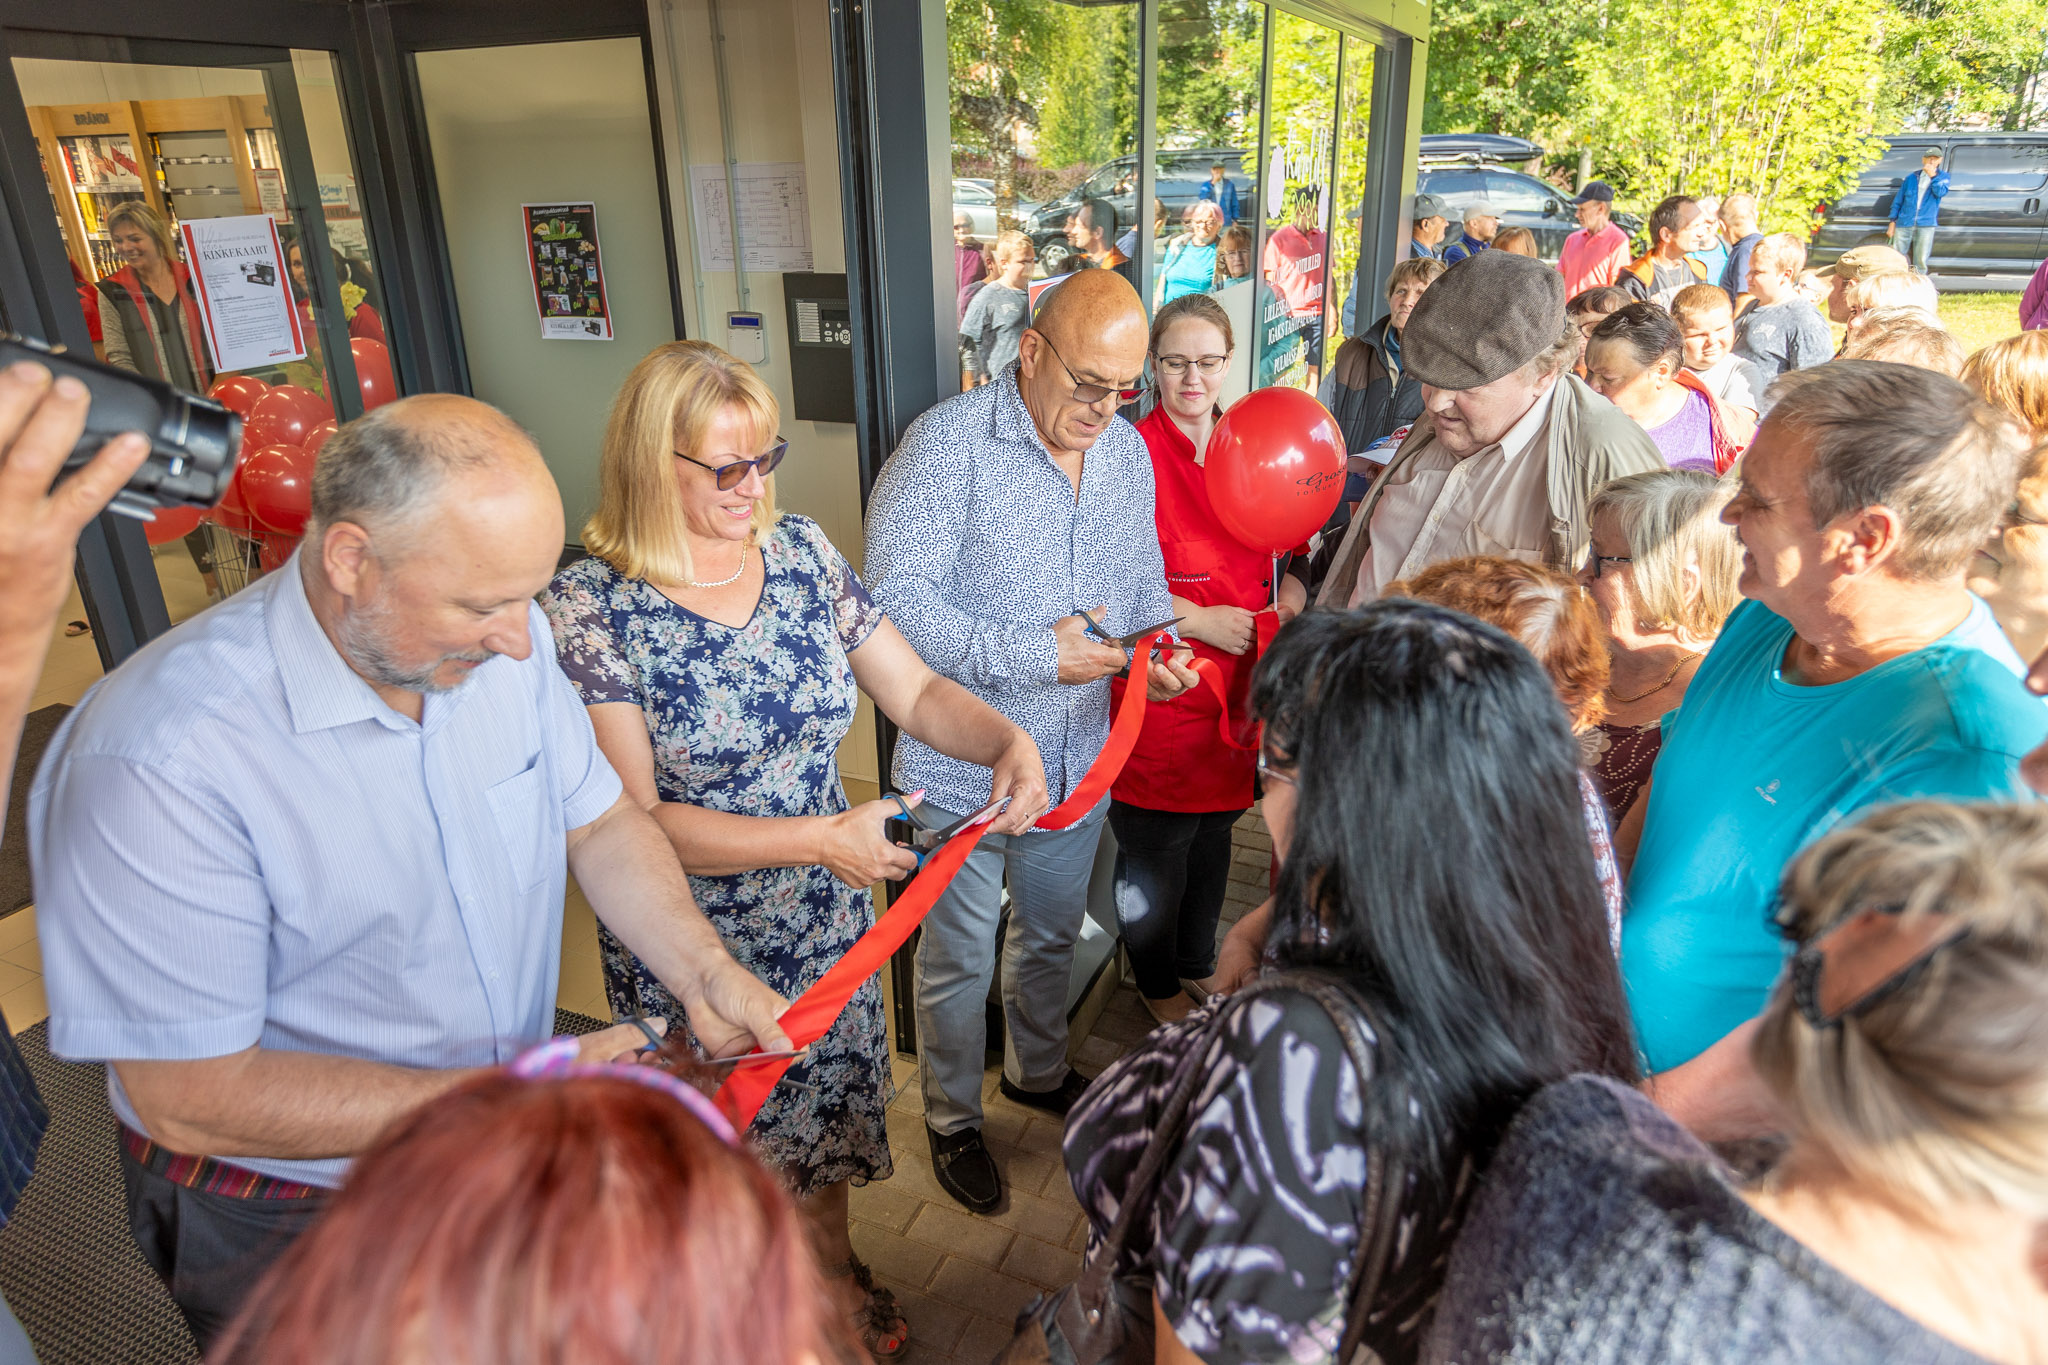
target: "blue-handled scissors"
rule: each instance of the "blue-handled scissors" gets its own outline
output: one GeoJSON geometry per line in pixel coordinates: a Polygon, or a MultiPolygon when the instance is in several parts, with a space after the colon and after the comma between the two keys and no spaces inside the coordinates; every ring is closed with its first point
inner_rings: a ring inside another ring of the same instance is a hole
{"type": "Polygon", "coordinates": [[[886,821],[886,832],[893,842],[906,845],[916,858],[916,868],[921,870],[928,857],[963,830],[991,821],[1004,812],[1012,799],[1007,796],[991,802],[972,814],[964,816],[942,827],[932,825],[920,807],[912,807],[903,795],[891,792],[885,797],[898,805],[901,815],[886,821]]]}
{"type": "MultiPolygon", "coordinates": [[[[1119,647],[1128,653],[1138,644],[1159,632],[1182,622],[1185,618],[1180,616],[1143,628],[1120,637],[1112,635],[1095,621],[1087,611],[1081,610],[1076,613],[1085,623],[1090,633],[1105,643],[1119,647]]],[[[1129,664],[1115,676],[1126,678],[1129,674],[1129,664]]]]}

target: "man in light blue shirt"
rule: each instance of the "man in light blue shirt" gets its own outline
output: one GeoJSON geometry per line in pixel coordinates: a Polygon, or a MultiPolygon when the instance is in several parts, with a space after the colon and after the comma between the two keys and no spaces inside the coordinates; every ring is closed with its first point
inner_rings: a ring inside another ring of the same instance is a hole
{"type": "Polygon", "coordinates": [[[2021,663],[1984,604],[1964,588],[1965,568],[2000,523],[2018,480],[2019,447],[2000,420],[1955,380],[1915,367],[1848,360],[1785,375],[1770,390],[1771,412],[1741,464],[1741,488],[1724,513],[1745,548],[1741,591],[1752,600],[1736,609],[1665,728],[1629,885],[1621,963],[1657,1099],[1680,1118],[1723,1136],[1764,1117],[1736,1112],[1748,1091],[1747,1038],[1786,957],[1770,916],[1785,864],[1814,838],[1870,806],[1910,798],[2005,801],[2024,797],[2018,762],[2048,731],[2048,709],[2021,686],[2021,663]]]}
{"type": "MultiPolygon", "coordinates": [[[[122,1124],[131,1226],[204,1347],[366,1144],[405,1112],[552,1034],[567,863],[598,915],[674,988],[706,1047],[788,1046],[774,1022],[785,1002],[733,963],[695,906],[666,836],[623,792],[555,658],[534,594],[549,581],[563,543],[561,502],[538,451],[509,419],[473,399],[434,395],[391,404],[345,427],[321,452],[307,537],[283,570],[157,640],[93,688],[55,738],[31,793],[30,830],[54,1053],[109,1063],[109,1097],[122,1124]]],[[[630,1024],[588,1037],[584,1056],[610,1060],[645,1042],[630,1024]]]]}
{"type": "MultiPolygon", "coordinates": [[[[1143,440],[1115,409],[1135,394],[1147,347],[1146,321],[1135,290],[1111,271],[1083,271],[1046,296],[1020,343],[1019,363],[992,382],[941,403],[914,421],[881,473],[869,502],[867,560],[869,590],[929,666],[964,686],[1027,731],[1039,747],[1052,800],[1069,797],[1101,750],[1109,727],[1109,677],[1128,663],[1123,650],[1090,639],[1080,611],[1119,635],[1173,618],[1154,513],[1152,466],[1143,440]]],[[[1062,1115],[1085,1083],[1067,1066],[1066,990],[1107,797],[1085,819],[1063,830],[986,836],[929,913],[918,948],[917,1016],[926,1121],[938,1179],[965,1206],[984,1213],[1001,1203],[1001,1180],[980,1136],[985,1021],[1005,871],[1011,888],[1003,990],[1008,1033],[1002,1090],[1016,1101],[1062,1115]]],[[[937,820],[973,812],[990,798],[992,774],[904,736],[896,747],[892,772],[899,790],[923,789],[937,820]]],[[[1182,656],[1150,665],[1148,695],[1163,701],[1197,682],[1182,656]]]]}

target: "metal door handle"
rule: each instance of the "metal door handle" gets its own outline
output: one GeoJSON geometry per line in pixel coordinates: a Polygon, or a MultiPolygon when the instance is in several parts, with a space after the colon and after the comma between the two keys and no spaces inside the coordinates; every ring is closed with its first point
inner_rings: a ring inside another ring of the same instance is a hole
{"type": "Polygon", "coordinates": [[[2039,198],[2030,198],[2025,203],[2023,209],[2023,213],[2028,214],[2032,214],[2039,211],[2039,207],[2041,202],[2039,198]]]}

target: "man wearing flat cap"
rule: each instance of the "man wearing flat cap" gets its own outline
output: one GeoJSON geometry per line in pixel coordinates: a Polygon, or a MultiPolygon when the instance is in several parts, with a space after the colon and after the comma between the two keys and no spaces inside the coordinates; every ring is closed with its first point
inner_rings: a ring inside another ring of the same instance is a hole
{"type": "Polygon", "coordinates": [[[1905,255],[1891,247],[1870,243],[1847,250],[1834,263],[1820,268],[1815,272],[1819,277],[1829,280],[1831,286],[1826,309],[1830,321],[1847,324],[1850,315],[1845,296],[1849,284],[1878,273],[1911,270],[1911,264],[1905,255]]]}
{"type": "Polygon", "coordinates": [[[1376,599],[1387,584],[1442,561],[1470,554],[1491,554],[1571,569],[1583,555],[1588,538],[1586,508],[1595,490],[1615,477],[1665,467],[1656,447],[1640,426],[1570,373],[1577,338],[1566,318],[1562,276],[1536,259],[1485,250],[1443,274],[1416,304],[1403,337],[1407,368],[1421,381],[1425,411],[1371,487],[1344,535],[1317,601],[1326,605],[1359,605],[1376,599]]]}

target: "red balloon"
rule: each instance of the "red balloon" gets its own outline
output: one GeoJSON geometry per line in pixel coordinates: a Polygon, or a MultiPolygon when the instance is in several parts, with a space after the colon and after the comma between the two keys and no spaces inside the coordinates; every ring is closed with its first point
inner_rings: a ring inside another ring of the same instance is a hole
{"type": "Polygon", "coordinates": [[[159,508],[155,511],[154,520],[145,523],[145,535],[148,543],[153,546],[163,545],[182,538],[198,528],[205,514],[205,509],[184,506],[159,508]]]}
{"type": "Polygon", "coordinates": [[[245,426],[243,448],[252,451],[275,445],[301,446],[311,430],[323,422],[332,420],[335,414],[325,400],[310,390],[295,385],[282,385],[272,389],[260,399],[249,415],[245,426]]]}
{"type": "MultiPolygon", "coordinates": [[[[213,509],[205,517],[238,535],[253,538],[261,534],[261,529],[250,513],[241,488],[238,469],[236,477],[230,480],[225,491],[213,509]]],[[[253,448],[244,443],[242,459],[245,463],[253,448]]]]}
{"type": "Polygon", "coordinates": [[[219,377],[208,390],[208,396],[246,419],[256,404],[269,390],[269,385],[254,376],[232,374],[219,377]]]}
{"type": "Polygon", "coordinates": [[[308,457],[315,457],[327,440],[335,434],[338,429],[335,420],[329,419],[312,428],[307,435],[301,448],[308,457]]]}
{"type": "Polygon", "coordinates": [[[294,537],[302,534],[309,514],[312,461],[297,446],[271,445],[245,457],[236,479],[247,507],[263,530],[294,537]]]}
{"type": "Polygon", "coordinates": [[[389,350],[383,343],[369,338],[352,338],[350,345],[362,393],[363,405],[366,412],[394,399],[399,395],[392,369],[389,350]]]}
{"type": "Polygon", "coordinates": [[[1292,550],[1325,524],[1342,494],[1346,471],[1346,451],[1340,427],[1319,401],[1300,389],[1277,387],[1253,391],[1237,401],[1218,420],[1205,453],[1205,488],[1218,520],[1242,544],[1274,555],[1292,550]]]}

